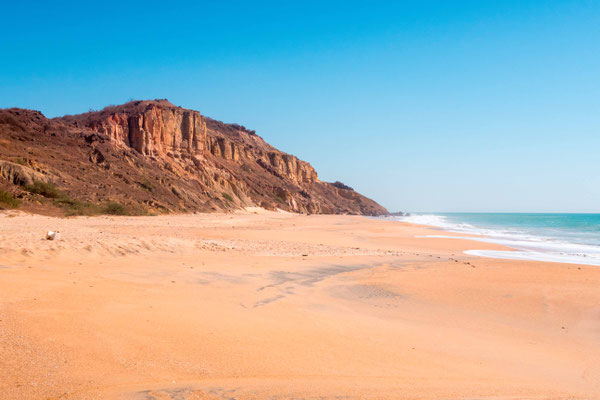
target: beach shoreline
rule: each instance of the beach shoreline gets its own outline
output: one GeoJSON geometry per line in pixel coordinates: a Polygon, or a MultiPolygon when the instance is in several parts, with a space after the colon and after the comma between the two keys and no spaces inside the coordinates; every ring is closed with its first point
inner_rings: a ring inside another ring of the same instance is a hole
{"type": "MultiPolygon", "coordinates": [[[[554,213],[424,213],[395,217],[391,217],[399,221],[435,227],[447,232],[463,234],[463,238],[506,246],[512,250],[482,250],[476,249],[468,250],[466,254],[490,258],[554,262],[600,266],[600,247],[599,214],[554,213]]],[[[436,234],[426,237],[448,238],[448,235],[436,234]]],[[[460,236],[450,236],[454,238],[460,238],[460,236]]]]}
{"type": "MultiPolygon", "coordinates": [[[[441,233],[438,228],[357,216],[289,214],[252,210],[230,214],[206,214],[145,217],[96,217],[54,218],[7,211],[0,215],[0,398],[10,399],[66,398],[71,399],[252,399],[259,398],[438,399],[481,398],[508,399],[549,398],[590,399],[600,393],[600,352],[597,345],[600,329],[600,269],[594,266],[478,257],[463,253],[468,250],[505,251],[512,249],[498,244],[428,236],[441,233]],[[61,231],[61,240],[44,240],[47,230],[61,231]]],[[[443,232],[448,236],[465,236],[459,233],[443,232]]]]}

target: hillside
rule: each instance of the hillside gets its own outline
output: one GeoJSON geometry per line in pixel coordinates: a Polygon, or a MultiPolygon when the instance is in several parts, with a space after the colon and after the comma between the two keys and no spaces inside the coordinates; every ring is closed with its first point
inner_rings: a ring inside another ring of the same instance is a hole
{"type": "Polygon", "coordinates": [[[17,206],[34,212],[71,215],[104,213],[131,214],[228,211],[251,206],[305,213],[381,215],[388,213],[383,207],[342,184],[322,182],[310,164],[274,148],[254,132],[236,124],[227,124],[202,116],[199,112],[178,107],[165,100],[133,101],[120,106],[110,106],[100,111],[49,119],[37,111],[13,108],[0,110],[0,191],[0,207],[17,206]]]}

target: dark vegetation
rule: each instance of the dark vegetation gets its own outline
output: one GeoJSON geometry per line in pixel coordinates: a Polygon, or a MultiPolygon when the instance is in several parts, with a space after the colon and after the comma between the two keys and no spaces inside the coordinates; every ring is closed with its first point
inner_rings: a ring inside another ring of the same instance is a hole
{"type": "Polygon", "coordinates": [[[32,193],[41,195],[44,197],[54,199],[64,197],[64,194],[59,191],[54,184],[43,182],[37,181],[32,184],[24,186],[24,189],[32,193]]]}
{"type": "Polygon", "coordinates": [[[95,203],[86,201],[82,201],[70,198],[67,194],[59,190],[54,184],[36,181],[34,184],[25,186],[24,189],[32,193],[37,194],[52,200],[54,205],[62,209],[67,216],[82,216],[105,215],[150,215],[148,211],[145,207],[140,205],[130,206],[126,206],[117,202],[111,201],[104,203],[95,203]]]}
{"type": "Polygon", "coordinates": [[[20,201],[19,200],[14,198],[11,194],[5,191],[1,190],[0,191],[0,207],[3,208],[8,208],[13,209],[19,207],[20,203],[20,201]]]}
{"type": "Polygon", "coordinates": [[[234,201],[233,197],[229,194],[225,192],[222,193],[223,198],[224,198],[230,202],[234,202],[234,201]]]}
{"type": "Polygon", "coordinates": [[[337,188],[341,189],[354,191],[354,189],[352,187],[348,186],[343,183],[339,181],[337,181],[333,183],[333,187],[334,186],[337,188]]]}
{"type": "Polygon", "coordinates": [[[245,126],[234,123],[233,124],[229,124],[235,129],[240,130],[245,132],[251,135],[256,135],[256,131],[247,129],[245,126]]]}

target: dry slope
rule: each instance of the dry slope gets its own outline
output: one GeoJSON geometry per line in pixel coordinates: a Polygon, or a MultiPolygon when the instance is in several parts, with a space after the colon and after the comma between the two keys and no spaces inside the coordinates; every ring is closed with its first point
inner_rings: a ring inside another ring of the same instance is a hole
{"type": "Polygon", "coordinates": [[[134,101],[120,106],[110,106],[100,111],[52,119],[47,119],[38,111],[19,109],[0,109],[0,188],[21,201],[22,207],[41,212],[89,213],[99,210],[99,205],[108,204],[108,211],[160,212],[219,211],[255,206],[305,213],[339,213],[377,215],[388,213],[383,207],[342,184],[321,182],[311,164],[273,148],[254,132],[235,124],[227,124],[202,116],[199,112],[175,106],[166,100],[134,101]]]}

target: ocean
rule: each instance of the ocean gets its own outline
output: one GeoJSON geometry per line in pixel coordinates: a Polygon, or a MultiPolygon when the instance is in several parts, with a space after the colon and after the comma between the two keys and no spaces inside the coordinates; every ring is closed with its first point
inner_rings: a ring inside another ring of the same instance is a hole
{"type": "MultiPolygon", "coordinates": [[[[593,265],[600,265],[600,214],[530,213],[424,213],[401,217],[391,217],[400,221],[433,226],[453,232],[482,235],[482,238],[468,238],[477,241],[495,243],[507,246],[517,251],[500,251],[478,250],[476,244],[467,254],[486,257],[510,259],[533,260],[593,265]]],[[[428,237],[449,237],[442,234],[436,235],[428,235],[428,237]]]]}

